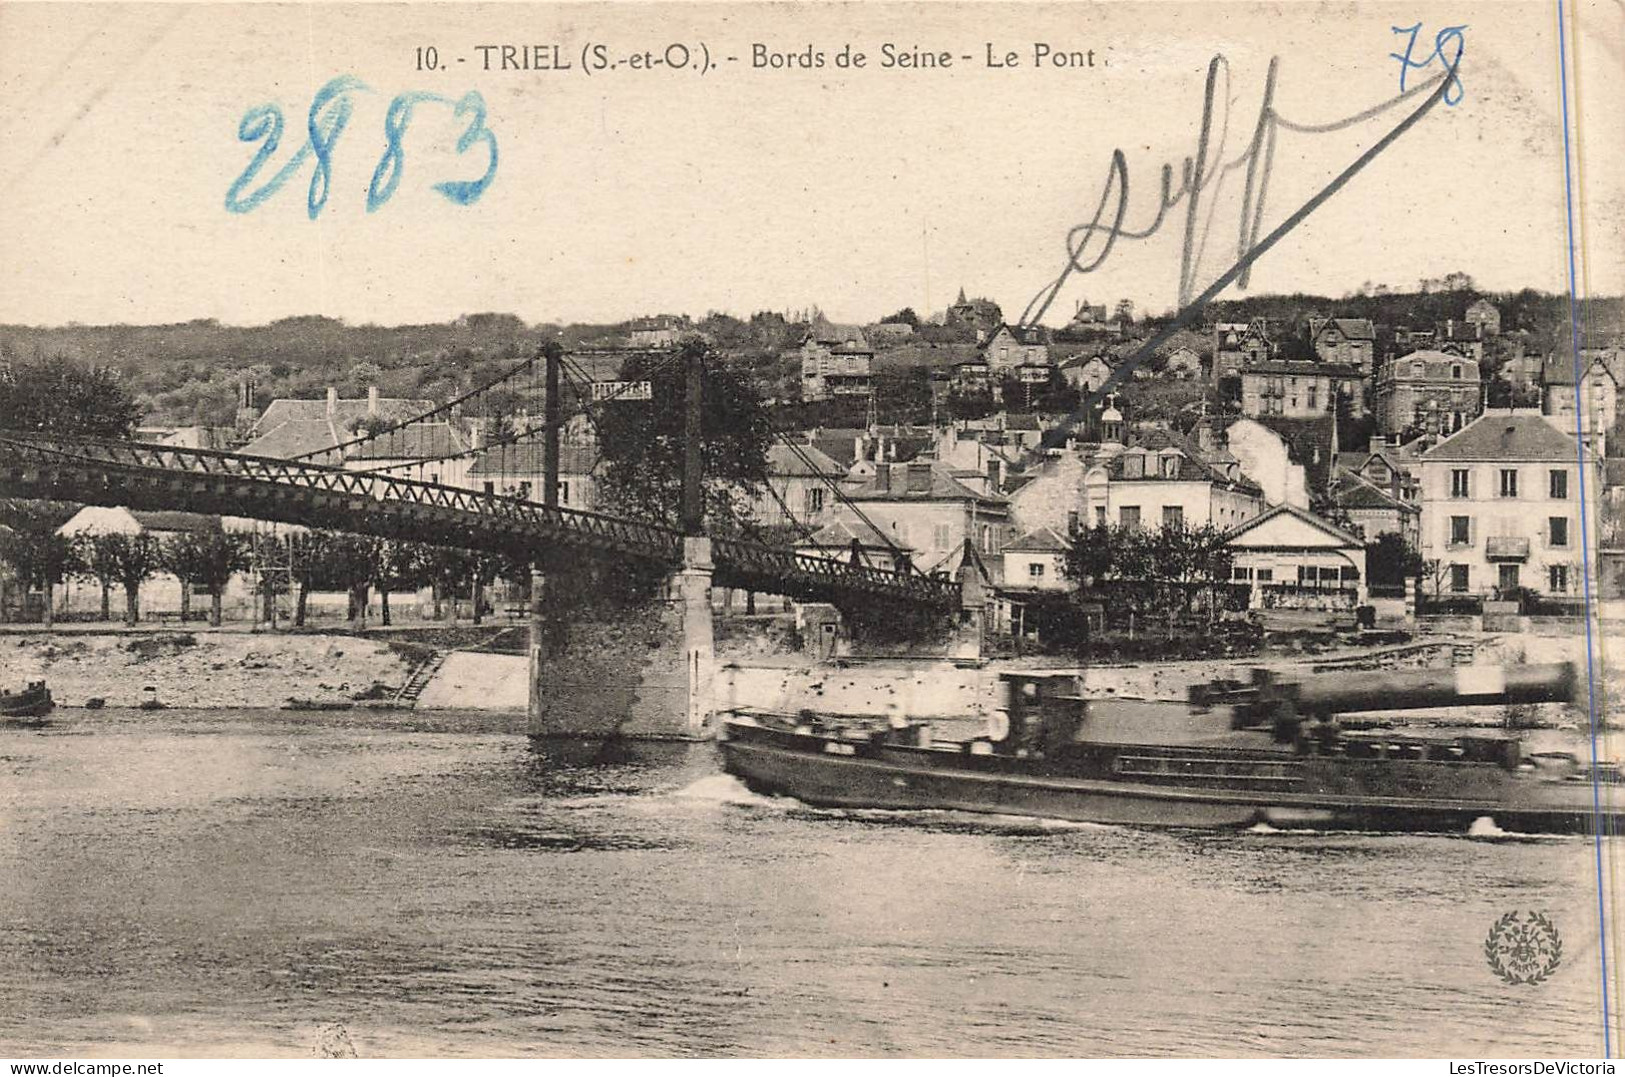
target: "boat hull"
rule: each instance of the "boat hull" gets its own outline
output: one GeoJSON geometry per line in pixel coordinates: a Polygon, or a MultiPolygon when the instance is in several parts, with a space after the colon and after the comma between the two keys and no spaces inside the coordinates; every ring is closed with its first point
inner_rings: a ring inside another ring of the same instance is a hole
{"type": "MultiPolygon", "coordinates": [[[[1596,827],[1590,783],[1572,782],[1562,789],[1543,789],[1534,783],[1520,783],[1503,798],[1358,796],[1272,790],[1162,785],[1122,780],[1017,773],[985,763],[986,758],[946,752],[889,748],[830,751],[826,738],[731,728],[721,747],[725,769],[758,793],[790,796],[809,805],[840,808],[943,809],[1119,825],[1206,828],[1244,827],[1264,822],[1279,827],[1446,832],[1464,832],[1487,817],[1501,830],[1514,833],[1592,833],[1596,827]]],[[[1605,797],[1603,827],[1610,832],[1625,821],[1625,815],[1615,809],[1605,797]]]]}
{"type": "Polygon", "coordinates": [[[54,701],[49,690],[42,684],[36,684],[18,693],[6,692],[0,695],[0,722],[15,725],[35,725],[54,709],[54,701]]]}

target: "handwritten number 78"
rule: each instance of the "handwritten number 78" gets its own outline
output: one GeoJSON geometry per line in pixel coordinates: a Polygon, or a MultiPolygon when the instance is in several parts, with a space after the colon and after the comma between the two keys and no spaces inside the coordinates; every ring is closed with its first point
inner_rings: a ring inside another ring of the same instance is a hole
{"type": "Polygon", "coordinates": [[[1444,104],[1453,107],[1464,98],[1464,89],[1461,82],[1459,63],[1465,51],[1464,32],[1468,27],[1464,25],[1444,27],[1435,35],[1432,52],[1420,60],[1413,59],[1422,22],[1408,27],[1391,27],[1392,33],[1408,35],[1404,53],[1389,53],[1390,57],[1400,62],[1399,87],[1401,92],[1405,92],[1409,71],[1428,68],[1437,58],[1447,70],[1451,70],[1443,95],[1444,104]]]}
{"type": "MultiPolygon", "coordinates": [[[[350,76],[341,76],[326,83],[313,98],[307,117],[307,138],[299,150],[257,189],[249,189],[278,148],[286,125],[281,109],[273,104],[259,105],[245,113],[238,127],[239,141],[260,143],[252,159],[226,192],[225,205],[228,211],[246,215],[271,197],[312,156],[316,157],[307,198],[308,217],[316,219],[326,204],[331,185],[333,151],[352,114],[351,92],[368,90],[364,84],[350,76]]],[[[455,204],[469,205],[477,201],[495,177],[498,159],[496,135],[485,126],[486,107],[478,91],[470,91],[455,102],[434,93],[405,92],[392,99],[385,118],[385,148],[368,185],[367,210],[372,213],[388,202],[397,188],[405,168],[404,138],[415,106],[422,103],[453,105],[455,116],[469,120],[457,143],[458,155],[480,145],[487,150],[487,169],[475,180],[438,182],[433,189],[455,204]]]]}

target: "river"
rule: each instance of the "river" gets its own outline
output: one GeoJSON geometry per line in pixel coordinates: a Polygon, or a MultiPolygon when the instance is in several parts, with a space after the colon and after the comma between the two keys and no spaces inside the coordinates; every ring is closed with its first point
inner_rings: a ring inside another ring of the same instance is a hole
{"type": "Polygon", "coordinates": [[[303,1056],[342,1040],[363,1056],[580,1056],[1597,1055],[1601,1046],[1594,846],[1587,839],[1242,832],[1163,832],[938,813],[835,813],[753,795],[719,771],[709,746],[651,746],[631,757],[534,746],[515,717],[371,712],[59,712],[45,731],[0,730],[0,1055],[303,1056]],[[1549,911],[1565,939],[1562,966],[1540,985],[1510,987],[1490,973],[1482,948],[1493,921],[1510,909],[1549,911]]]}

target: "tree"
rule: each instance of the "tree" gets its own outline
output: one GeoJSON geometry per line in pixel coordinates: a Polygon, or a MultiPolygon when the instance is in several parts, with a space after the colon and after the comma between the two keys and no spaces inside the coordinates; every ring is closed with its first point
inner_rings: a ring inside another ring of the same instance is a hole
{"type": "Polygon", "coordinates": [[[164,568],[160,544],[156,537],[146,532],[130,533],[110,532],[106,533],[86,533],[79,536],[80,556],[89,570],[103,584],[103,618],[107,618],[107,593],[111,584],[123,585],[125,593],[125,625],[135,627],[140,617],[139,586],[164,568]]]}
{"type": "Polygon", "coordinates": [[[881,319],[879,324],[906,324],[917,330],[921,323],[919,317],[911,307],[905,307],[898,311],[881,319]]]}
{"type": "Polygon", "coordinates": [[[120,383],[117,373],[109,367],[82,366],[59,354],[49,358],[0,364],[0,429],[29,430],[61,435],[84,435],[123,438],[130,435],[142,412],[120,383]]]}
{"type": "Polygon", "coordinates": [[[304,627],[307,620],[309,593],[320,586],[330,575],[330,564],[336,536],[331,532],[315,530],[289,535],[291,575],[298,587],[294,615],[294,627],[304,627]]]}
{"type": "Polygon", "coordinates": [[[773,435],[767,410],[746,380],[718,360],[701,339],[686,340],[675,357],[639,353],[628,358],[620,371],[622,380],[651,382],[652,400],[607,402],[597,415],[604,474],[601,489],[613,511],[675,526],[680,520],[685,452],[685,362],[698,351],[704,364],[702,380],[701,455],[708,515],[722,520],[744,516],[754,495],[767,481],[767,449],[773,435]]]}
{"type": "Polygon", "coordinates": [[[382,540],[367,536],[345,533],[333,535],[329,552],[330,580],[348,593],[347,621],[352,628],[364,629],[371,582],[378,576],[377,562],[382,540]]]}
{"type": "Polygon", "coordinates": [[[24,589],[39,587],[44,593],[42,623],[48,630],[54,623],[54,589],[73,569],[76,561],[74,549],[70,540],[58,534],[59,514],[51,512],[46,504],[27,502],[7,502],[0,514],[0,560],[10,565],[24,589]]]}
{"type": "Polygon", "coordinates": [[[247,570],[249,566],[248,545],[241,536],[222,531],[176,533],[161,540],[162,565],[181,582],[181,616],[183,623],[190,614],[190,598],[193,585],[207,588],[211,601],[209,619],[210,626],[219,627],[222,622],[222,592],[235,573],[247,570]]]}
{"type": "Polygon", "coordinates": [[[1367,545],[1367,567],[1368,583],[1377,586],[1394,586],[1425,575],[1426,567],[1421,556],[1399,532],[1386,531],[1379,534],[1374,542],[1367,545]]]}
{"type": "Polygon", "coordinates": [[[1123,298],[1118,301],[1114,308],[1114,320],[1129,323],[1133,323],[1135,306],[1131,299],[1123,298]]]}
{"type": "Polygon", "coordinates": [[[388,628],[392,623],[390,600],[391,591],[401,587],[413,586],[422,573],[422,548],[418,544],[393,540],[384,540],[376,543],[372,569],[372,581],[379,591],[381,603],[381,624],[388,628]]]}

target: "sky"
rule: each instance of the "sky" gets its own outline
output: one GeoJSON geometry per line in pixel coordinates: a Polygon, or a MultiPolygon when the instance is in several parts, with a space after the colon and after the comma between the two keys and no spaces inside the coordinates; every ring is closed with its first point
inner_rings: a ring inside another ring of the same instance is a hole
{"type": "MultiPolygon", "coordinates": [[[[1160,169],[1196,157],[1209,62],[1225,58],[1207,158],[1245,162],[1272,56],[1278,60],[1274,109],[1297,125],[1331,124],[1396,97],[1409,26],[1419,24],[1412,61],[1432,58],[1439,30],[1461,25],[1460,101],[1439,103],[1257,261],[1246,292],[1348,293],[1369,282],[1403,288],[1459,269],[1488,289],[1567,291],[1568,259],[1558,27],[1554,3],[1127,3],[1053,5],[884,4],[184,5],[0,4],[0,323],[160,323],[206,318],[245,326],[308,313],[378,324],[435,322],[479,311],[511,311],[530,321],[612,321],[643,313],[822,309],[838,321],[870,321],[904,306],[941,311],[960,290],[997,299],[1012,320],[1064,267],[1068,229],[1093,218],[1118,149],[1130,176],[1123,227],[1143,230],[1157,217],[1160,169]],[[308,212],[318,156],[309,152],[257,206],[228,208],[228,192],[252,194],[302,150],[313,96],[343,75],[359,84],[330,103],[329,119],[348,102],[348,121],[331,144],[319,215],[308,212]],[[280,145],[244,180],[262,140],[239,138],[273,104],[285,120],[280,145]],[[885,46],[950,54],[951,68],[882,67],[885,46]],[[386,201],[390,103],[413,91],[434,96],[397,105],[400,177],[386,201]],[[569,70],[500,70],[503,44],[523,54],[570,62],[569,70]],[[491,171],[480,196],[460,205],[434,187],[491,171]],[[823,58],[823,67],[756,67],[757,51],[823,58]],[[455,105],[473,90],[485,104],[484,128],[457,151],[473,117],[455,105]],[[1033,63],[1038,43],[1082,60],[1072,67],[1033,63]],[[689,66],[635,67],[633,57],[681,57],[686,46],[689,66]],[[845,47],[868,57],[863,69],[836,65],[845,47]]],[[[1570,51],[1570,107],[1581,119],[1578,271],[1583,295],[1625,292],[1625,69],[1618,9],[1583,1],[1570,51]]],[[[1162,312],[1179,301],[1185,202],[1146,240],[1120,239],[1097,269],[1068,279],[1043,320],[1061,325],[1081,300],[1162,312]]],[[[1260,233],[1280,224],[1423,100],[1419,96],[1336,132],[1278,131],[1260,233]]],[[[1203,190],[1196,232],[1205,235],[1187,293],[1213,282],[1236,260],[1244,168],[1203,190]]],[[[1436,58],[1408,72],[1409,87],[1443,69],[1436,58]]]]}

